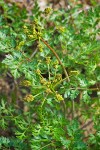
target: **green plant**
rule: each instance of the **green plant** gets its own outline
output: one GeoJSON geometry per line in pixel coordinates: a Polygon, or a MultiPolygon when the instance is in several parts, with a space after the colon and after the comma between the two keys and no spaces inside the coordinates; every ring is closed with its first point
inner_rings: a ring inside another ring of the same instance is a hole
{"type": "MultiPolygon", "coordinates": [[[[100,84],[99,86],[100,78],[100,43],[97,38],[99,35],[100,30],[98,27],[100,14],[99,12],[100,6],[91,7],[86,13],[82,8],[82,6],[78,5],[74,8],[65,10],[63,9],[57,11],[47,8],[42,12],[36,2],[32,11],[32,15],[28,17],[28,13],[25,9],[21,10],[15,4],[9,5],[2,0],[0,2],[1,9],[0,24],[0,54],[4,58],[0,64],[1,68],[1,76],[5,76],[9,75],[12,79],[14,84],[14,89],[10,95],[11,103],[9,99],[5,94],[1,93],[1,104],[0,111],[1,115],[0,126],[3,131],[1,135],[0,142],[1,149],[6,149],[11,148],[23,150],[23,149],[28,150],[30,149],[35,150],[60,150],[64,149],[73,150],[81,150],[91,149],[92,144],[95,149],[99,147],[99,129],[96,128],[96,133],[91,136],[88,142],[84,141],[84,136],[83,131],[79,122],[79,117],[76,111],[80,111],[85,121],[90,118],[98,121],[99,108],[98,106],[100,102],[100,84]],[[97,138],[96,142],[90,142],[91,140],[97,138]]],[[[99,120],[96,125],[97,127],[99,124],[99,120]]]]}

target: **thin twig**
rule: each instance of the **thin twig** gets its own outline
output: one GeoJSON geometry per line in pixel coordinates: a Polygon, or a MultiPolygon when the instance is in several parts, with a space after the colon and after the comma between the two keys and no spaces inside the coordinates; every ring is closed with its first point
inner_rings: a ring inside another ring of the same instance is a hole
{"type": "Polygon", "coordinates": [[[78,90],[83,90],[96,91],[100,91],[100,88],[82,88],[78,87],[80,88],[71,88],[69,89],[78,90]]]}
{"type": "Polygon", "coordinates": [[[52,144],[52,142],[46,145],[39,149],[41,150],[46,147],[47,147],[52,144]]]}
{"type": "Polygon", "coordinates": [[[37,47],[30,57],[30,59],[33,58],[36,53],[37,53],[38,50],[37,47]]]}
{"type": "Polygon", "coordinates": [[[84,125],[80,128],[81,130],[85,128],[91,124],[92,122],[93,124],[93,120],[90,120],[89,122],[84,125]]]}

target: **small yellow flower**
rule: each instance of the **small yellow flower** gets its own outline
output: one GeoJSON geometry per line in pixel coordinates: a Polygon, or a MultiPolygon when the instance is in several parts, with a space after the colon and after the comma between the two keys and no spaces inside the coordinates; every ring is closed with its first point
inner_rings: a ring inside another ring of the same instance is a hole
{"type": "Polygon", "coordinates": [[[50,64],[51,60],[51,58],[50,57],[46,57],[46,63],[49,64],[50,64]]]}
{"type": "Polygon", "coordinates": [[[46,91],[47,94],[51,94],[52,92],[50,88],[47,88],[46,91]]]}
{"type": "Polygon", "coordinates": [[[79,75],[80,73],[80,72],[76,70],[72,70],[72,72],[71,70],[69,74],[72,76],[75,75],[79,75]]]}
{"type": "Polygon", "coordinates": [[[28,29],[24,29],[25,34],[26,33],[29,33],[29,30],[28,29]]]}
{"type": "Polygon", "coordinates": [[[56,29],[60,32],[64,32],[65,31],[65,27],[59,26],[57,26],[56,29]]]}
{"type": "Polygon", "coordinates": [[[43,45],[40,43],[39,42],[38,47],[39,51],[42,52],[43,50],[43,45]]]}
{"type": "Polygon", "coordinates": [[[27,29],[27,26],[25,25],[22,27],[25,29],[27,29]]]}
{"type": "Polygon", "coordinates": [[[41,78],[40,80],[41,84],[46,85],[47,83],[46,79],[45,78],[41,78]]]}
{"type": "Polygon", "coordinates": [[[56,83],[57,81],[57,79],[55,79],[54,78],[53,83],[56,83]]]}
{"type": "Polygon", "coordinates": [[[36,72],[39,76],[41,73],[42,72],[38,69],[37,68],[36,72]]]}
{"type": "Polygon", "coordinates": [[[48,86],[46,87],[50,87],[51,83],[51,81],[47,81],[46,85],[48,86]]]}
{"type": "Polygon", "coordinates": [[[28,35],[29,38],[32,39],[35,37],[32,35],[28,35]]]}
{"type": "Polygon", "coordinates": [[[56,77],[57,80],[61,80],[62,78],[62,74],[57,74],[56,77]]]}
{"type": "Polygon", "coordinates": [[[56,97],[58,101],[61,101],[65,99],[61,96],[63,95],[57,94],[56,93],[56,97]]]}
{"type": "Polygon", "coordinates": [[[58,65],[59,64],[58,60],[56,60],[52,63],[55,65],[58,65]]]}
{"type": "Polygon", "coordinates": [[[33,25],[38,25],[38,19],[35,18],[33,22],[33,25]]]}
{"type": "Polygon", "coordinates": [[[100,107],[96,107],[96,112],[95,113],[96,115],[100,115],[100,107]]]}
{"type": "Polygon", "coordinates": [[[35,26],[33,26],[33,35],[36,35],[37,33],[35,26]]]}
{"type": "Polygon", "coordinates": [[[24,99],[25,101],[30,102],[34,100],[34,96],[30,94],[27,94],[24,99]]]}
{"type": "Polygon", "coordinates": [[[25,43],[25,41],[21,41],[17,47],[15,47],[19,50],[25,43]]]}
{"type": "Polygon", "coordinates": [[[55,64],[54,67],[56,70],[58,67],[58,65],[55,64]]]}
{"type": "Polygon", "coordinates": [[[27,27],[27,26],[24,25],[23,28],[25,33],[29,33],[29,31],[27,27]]]}
{"type": "Polygon", "coordinates": [[[25,41],[21,41],[19,44],[19,46],[23,46],[25,43],[25,41]]]}
{"type": "Polygon", "coordinates": [[[44,13],[46,15],[50,14],[50,13],[52,10],[52,8],[48,7],[49,8],[45,8],[44,13]]]}
{"type": "Polygon", "coordinates": [[[57,65],[59,64],[58,60],[55,60],[53,63],[53,66],[56,70],[59,66],[57,65]]]}
{"type": "Polygon", "coordinates": [[[21,82],[21,85],[28,87],[31,86],[31,82],[27,80],[25,80],[21,82]]]}
{"type": "Polygon", "coordinates": [[[42,35],[42,33],[41,32],[37,32],[37,36],[39,39],[42,35]]]}

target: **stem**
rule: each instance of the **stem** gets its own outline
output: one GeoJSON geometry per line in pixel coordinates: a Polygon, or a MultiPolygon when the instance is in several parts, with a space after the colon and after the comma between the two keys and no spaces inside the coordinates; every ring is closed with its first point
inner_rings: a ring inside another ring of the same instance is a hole
{"type": "MultiPolygon", "coordinates": [[[[93,88],[86,88],[82,87],[84,88],[78,87],[76,88],[74,87],[69,88],[72,90],[78,90],[85,91],[83,90],[96,91],[100,91],[100,88],[99,87],[93,88]]],[[[64,81],[67,79],[65,78],[61,80],[54,85],[54,89],[55,88],[64,81]]]]}
{"type": "Polygon", "coordinates": [[[88,126],[92,123],[93,123],[93,120],[90,120],[89,122],[84,125],[80,128],[82,130],[88,126]]]}
{"type": "Polygon", "coordinates": [[[74,100],[72,100],[72,119],[74,119],[74,115],[75,109],[74,100]]]}
{"type": "Polygon", "coordinates": [[[45,97],[41,105],[41,109],[43,107],[44,103],[46,100],[46,99],[45,97]]]}
{"type": "Polygon", "coordinates": [[[46,147],[47,147],[52,144],[52,142],[46,145],[39,149],[41,150],[46,147]]]}
{"type": "Polygon", "coordinates": [[[62,79],[55,84],[54,87],[55,88],[62,82],[66,80],[68,78],[63,78],[65,79],[62,79]]]}
{"type": "Polygon", "coordinates": [[[50,74],[49,63],[48,66],[47,64],[48,68],[49,79],[50,81],[50,74]]]}
{"type": "MultiPolygon", "coordinates": [[[[52,47],[42,38],[41,37],[41,41],[50,49],[57,59],[63,70],[68,82],[70,82],[70,79],[65,67],[64,66],[60,59],[58,55],[52,47]]],[[[72,119],[74,119],[74,113],[75,109],[74,104],[74,99],[72,102],[72,119]]]]}
{"type": "Polygon", "coordinates": [[[35,50],[30,57],[30,59],[34,57],[34,56],[37,52],[38,50],[36,48],[35,50]]]}
{"type": "Polygon", "coordinates": [[[70,80],[69,76],[67,72],[60,59],[58,55],[55,51],[45,40],[41,38],[41,40],[53,53],[57,59],[60,65],[61,65],[65,75],[68,81],[69,83],[70,81],[70,80]]]}
{"type": "Polygon", "coordinates": [[[99,91],[100,89],[100,88],[69,88],[75,90],[75,89],[80,90],[84,90],[95,91],[99,91]]]}
{"type": "Polygon", "coordinates": [[[34,94],[34,98],[43,93],[44,92],[41,92],[39,93],[35,95],[34,94]]]}

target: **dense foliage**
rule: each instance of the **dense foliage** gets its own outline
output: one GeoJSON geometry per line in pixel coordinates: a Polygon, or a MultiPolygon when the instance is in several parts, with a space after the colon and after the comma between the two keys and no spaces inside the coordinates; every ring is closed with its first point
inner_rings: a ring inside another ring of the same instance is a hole
{"type": "Polygon", "coordinates": [[[78,5],[67,9],[52,10],[51,8],[47,8],[42,12],[36,2],[31,14],[29,14],[25,8],[20,9],[19,7],[14,4],[8,4],[1,0],[0,1],[0,60],[1,58],[0,67],[0,78],[11,80],[13,87],[11,91],[6,94],[6,92],[0,93],[0,149],[3,150],[13,149],[18,150],[93,150],[99,150],[100,146],[100,129],[99,122],[100,110],[99,106],[100,102],[100,46],[99,35],[100,31],[99,27],[100,15],[100,6],[98,5],[91,6],[88,10],[84,10],[82,5],[78,5]],[[94,122],[92,128],[95,130],[86,137],[84,133],[85,122],[90,119],[94,122]],[[82,118],[82,125],[80,121],[80,114],[82,118]]]}

